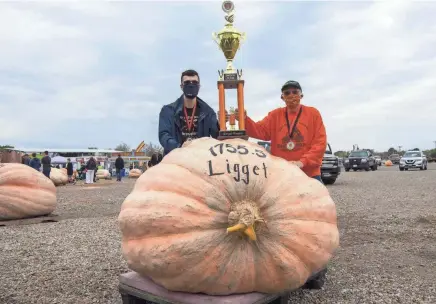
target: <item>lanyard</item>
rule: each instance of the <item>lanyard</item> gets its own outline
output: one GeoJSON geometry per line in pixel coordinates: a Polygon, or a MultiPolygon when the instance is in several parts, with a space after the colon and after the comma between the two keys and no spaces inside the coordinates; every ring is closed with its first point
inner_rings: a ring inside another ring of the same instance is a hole
{"type": "Polygon", "coordinates": [[[186,107],[184,107],[184,114],[187,126],[187,129],[188,133],[192,131],[191,130],[193,126],[194,122],[194,118],[196,110],[197,103],[195,101],[194,107],[191,109],[193,110],[192,113],[191,118],[189,119],[186,107]]]}
{"type": "Polygon", "coordinates": [[[291,129],[289,120],[288,115],[288,109],[286,108],[285,116],[287,124],[288,131],[289,137],[291,140],[295,131],[296,126],[298,123],[300,116],[302,112],[302,108],[300,105],[298,113],[295,119],[291,129]]]}

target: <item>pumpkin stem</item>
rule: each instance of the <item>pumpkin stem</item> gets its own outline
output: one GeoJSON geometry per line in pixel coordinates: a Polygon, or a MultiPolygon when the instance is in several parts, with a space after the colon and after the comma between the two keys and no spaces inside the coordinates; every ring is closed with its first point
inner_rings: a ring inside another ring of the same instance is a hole
{"type": "Polygon", "coordinates": [[[257,238],[255,233],[253,225],[248,227],[244,230],[244,233],[251,239],[249,240],[256,241],[257,238]]]}
{"type": "Polygon", "coordinates": [[[240,223],[241,224],[237,224],[231,227],[228,227],[227,229],[227,233],[232,232],[233,232],[245,229],[246,227],[245,225],[240,223]]]}
{"type": "Polygon", "coordinates": [[[227,233],[231,232],[235,232],[239,231],[247,236],[250,240],[254,241],[258,240],[255,231],[255,222],[262,222],[266,223],[264,219],[260,217],[259,212],[257,205],[253,201],[242,201],[234,202],[231,206],[231,211],[228,218],[230,227],[227,228],[227,233]]]}

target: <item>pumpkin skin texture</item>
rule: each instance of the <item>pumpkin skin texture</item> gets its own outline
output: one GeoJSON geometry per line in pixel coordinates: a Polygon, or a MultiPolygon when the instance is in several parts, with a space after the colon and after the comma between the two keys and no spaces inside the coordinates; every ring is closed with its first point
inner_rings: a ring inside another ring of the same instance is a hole
{"type": "Polygon", "coordinates": [[[283,159],[272,156],[258,145],[239,139],[220,141],[210,138],[201,138],[193,141],[186,147],[176,149],[164,157],[160,164],[149,169],[138,179],[131,193],[124,201],[118,218],[122,236],[122,250],[129,267],[133,270],[152,279],[169,290],[216,295],[253,292],[276,293],[301,287],[313,273],[320,271],[327,264],[339,243],[335,205],[326,187],[318,181],[309,177],[296,166],[283,159]],[[223,153],[216,147],[212,149],[217,156],[212,156],[210,148],[223,143],[223,153]],[[223,173],[219,175],[211,175],[210,165],[214,174],[223,173]]]}
{"type": "Polygon", "coordinates": [[[137,169],[133,169],[129,171],[129,177],[132,178],[139,178],[142,174],[141,170],[137,169]]]}
{"type": "Polygon", "coordinates": [[[57,186],[64,185],[68,183],[68,178],[67,173],[62,171],[62,169],[52,168],[51,169],[50,174],[50,178],[55,186],[57,186]]]}
{"type": "Polygon", "coordinates": [[[57,201],[56,196],[56,189],[52,182],[40,172],[26,165],[11,163],[0,164],[0,220],[8,220],[19,219],[38,216],[49,214],[55,210],[57,201]]]}

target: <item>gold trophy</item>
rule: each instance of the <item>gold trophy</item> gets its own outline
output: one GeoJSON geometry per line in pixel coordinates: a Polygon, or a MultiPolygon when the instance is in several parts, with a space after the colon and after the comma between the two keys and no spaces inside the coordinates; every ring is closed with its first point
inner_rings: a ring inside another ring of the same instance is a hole
{"type": "Polygon", "coordinates": [[[245,128],[244,86],[244,80],[242,80],[242,69],[238,70],[233,67],[233,60],[240,46],[245,39],[245,34],[233,27],[234,17],[234,6],[233,2],[228,0],[222,2],[222,9],[226,14],[225,19],[227,22],[224,28],[217,33],[213,33],[213,37],[227,60],[227,65],[226,70],[218,71],[219,77],[218,83],[219,99],[219,118],[220,130],[218,139],[240,138],[247,139],[245,128]],[[236,129],[234,121],[230,122],[231,130],[227,130],[226,123],[225,94],[225,89],[237,89],[237,98],[239,117],[238,129],[236,129]]]}

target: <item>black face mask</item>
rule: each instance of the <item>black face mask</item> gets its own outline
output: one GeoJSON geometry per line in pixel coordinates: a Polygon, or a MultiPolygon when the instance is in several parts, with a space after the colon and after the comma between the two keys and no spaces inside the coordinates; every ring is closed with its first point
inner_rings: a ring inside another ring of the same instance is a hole
{"type": "Polygon", "coordinates": [[[200,88],[198,84],[187,84],[183,86],[183,90],[185,97],[189,99],[193,99],[197,97],[199,91],[199,87],[200,88]]]}

